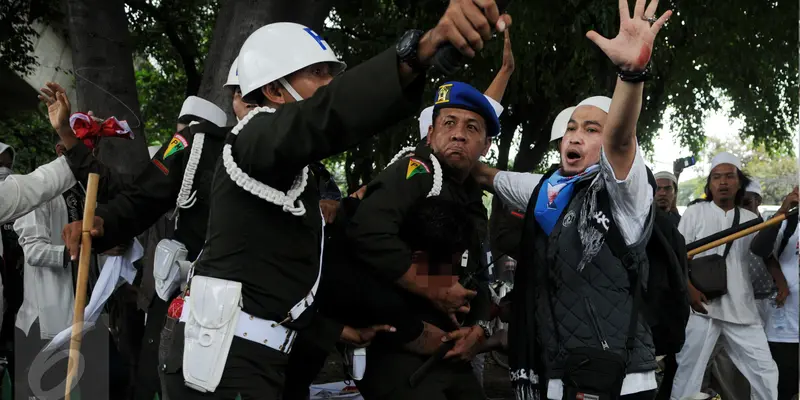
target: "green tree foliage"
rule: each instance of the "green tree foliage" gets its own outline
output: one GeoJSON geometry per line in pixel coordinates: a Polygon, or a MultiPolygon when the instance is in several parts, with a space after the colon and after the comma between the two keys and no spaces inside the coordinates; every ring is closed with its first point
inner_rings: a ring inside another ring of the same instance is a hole
{"type": "Polygon", "coordinates": [[[30,53],[34,50],[32,40],[38,35],[31,24],[38,21],[46,23],[60,15],[56,0],[5,0],[0,3],[0,68],[9,69],[23,75],[31,73],[38,64],[36,59],[30,53]]]}
{"type": "Polygon", "coordinates": [[[203,72],[203,63],[210,44],[210,39],[218,7],[217,0],[178,0],[164,1],[142,0],[126,0],[127,13],[136,62],[136,84],[148,141],[150,145],[164,144],[174,133],[178,114],[185,96],[197,94],[203,72]]]}
{"type": "MultiPolygon", "coordinates": [[[[798,52],[786,50],[796,47],[798,3],[794,1],[753,2],[746,0],[728,0],[723,7],[714,2],[686,0],[662,0],[659,8],[675,10],[673,18],[660,33],[650,66],[654,79],[648,83],[638,134],[642,147],[652,151],[652,139],[661,126],[663,113],[668,107],[675,110],[669,126],[693,153],[700,154],[706,141],[702,126],[703,116],[721,107],[717,99],[721,94],[732,100],[731,116],[745,121],[741,136],[764,148],[771,157],[791,153],[791,129],[798,124],[798,52]]],[[[566,0],[555,2],[515,1],[508,11],[515,18],[511,33],[517,67],[502,103],[507,108],[501,119],[500,151],[491,160],[520,171],[545,168],[550,126],[557,112],[591,95],[611,95],[615,81],[615,68],[584,35],[591,28],[606,36],[615,36],[618,26],[618,2],[566,0]],[[520,143],[515,160],[508,160],[509,142],[520,143]]],[[[174,119],[186,94],[196,94],[219,5],[218,0],[125,0],[135,55],[137,87],[150,143],[161,142],[173,133],[174,119]]],[[[440,0],[330,0],[333,10],[323,35],[351,67],[391,47],[404,31],[411,28],[427,29],[434,26],[447,4],[440,0]]],[[[343,176],[350,191],[373,178],[400,148],[417,142],[417,122],[410,120],[386,131],[343,155],[327,161],[336,176],[343,176]]],[[[27,22],[32,18],[30,3],[55,0],[11,0],[0,5],[0,18],[10,22],[10,35],[0,35],[0,64],[24,73],[32,64],[22,56],[31,48],[27,22]]],[[[467,81],[482,90],[488,86],[501,62],[503,40],[492,40],[479,56],[453,77],[443,77],[430,72],[424,100],[429,103],[437,83],[452,79],[467,81]]]]}
{"type": "Polygon", "coordinates": [[[47,163],[56,158],[55,148],[58,138],[49,121],[43,105],[40,109],[16,115],[11,118],[0,119],[0,132],[15,133],[3,135],[1,141],[13,147],[15,151],[14,173],[28,173],[40,165],[47,163]]]}

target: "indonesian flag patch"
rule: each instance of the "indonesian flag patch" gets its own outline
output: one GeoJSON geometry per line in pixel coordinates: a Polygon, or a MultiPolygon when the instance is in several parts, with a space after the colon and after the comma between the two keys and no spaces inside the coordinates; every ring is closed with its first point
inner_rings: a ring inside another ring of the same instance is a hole
{"type": "Polygon", "coordinates": [[[168,146],[163,155],[162,159],[165,159],[174,154],[185,149],[188,145],[188,141],[180,134],[176,133],[170,141],[168,146]]]}
{"type": "Polygon", "coordinates": [[[412,157],[410,158],[407,170],[406,179],[409,179],[415,175],[420,174],[425,174],[430,173],[430,169],[426,164],[421,161],[417,159],[412,157]]]}

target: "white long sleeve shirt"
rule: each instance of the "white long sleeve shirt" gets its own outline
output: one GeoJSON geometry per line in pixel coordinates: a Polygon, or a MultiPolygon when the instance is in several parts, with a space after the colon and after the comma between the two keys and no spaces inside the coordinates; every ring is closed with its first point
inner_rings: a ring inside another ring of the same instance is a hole
{"type": "Polygon", "coordinates": [[[66,158],[60,157],[55,160],[38,168],[29,174],[25,175],[10,175],[4,181],[0,182],[0,223],[8,222],[28,213],[37,207],[63,193],[77,183],[68,165],[66,158]]]}
{"type": "Polygon", "coordinates": [[[23,278],[24,286],[23,302],[17,315],[16,326],[27,335],[34,321],[39,320],[41,339],[49,339],[72,324],[74,299],[72,268],[65,264],[65,246],[61,236],[62,229],[68,222],[67,204],[61,195],[56,197],[15,222],[14,228],[19,237],[19,242],[24,251],[25,261],[23,278]]]}

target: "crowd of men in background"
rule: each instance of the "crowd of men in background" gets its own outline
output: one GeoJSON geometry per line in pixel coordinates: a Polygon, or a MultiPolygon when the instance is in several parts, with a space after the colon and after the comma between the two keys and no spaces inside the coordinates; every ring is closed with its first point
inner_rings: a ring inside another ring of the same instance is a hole
{"type": "MultiPolygon", "coordinates": [[[[107,385],[81,380],[82,398],[267,399],[304,399],[330,352],[342,352],[348,373],[365,399],[483,399],[483,353],[501,350],[509,355],[510,380],[516,399],[618,398],[626,400],[696,398],[701,391],[727,399],[789,399],[797,395],[800,313],[797,217],[695,256],[688,268],[685,245],[760,217],[760,188],[735,155],[723,152],[712,158],[704,196],[680,215],[676,202],[680,170],[655,172],[647,168],[635,134],[653,39],[672,13],[656,14],[657,1],[620,8],[621,34],[612,40],[587,34],[620,70],[613,97],[593,96],[561,112],[552,124],[551,141],[561,160],[545,174],[500,171],[480,162],[500,130],[501,101],[515,64],[508,32],[511,21],[490,1],[454,1],[433,31],[408,31],[394,47],[349,72],[319,35],[296,23],[275,23],[256,30],[244,43],[225,83],[238,123],[227,127],[227,115],[214,104],[192,95],[184,102],[172,140],[151,151],[149,164],[136,176],[121,175],[98,160],[96,149],[101,136],[126,136],[125,123],[73,111],[65,89],[50,82],[41,94],[57,136],[56,160],[27,175],[13,175],[14,149],[0,143],[0,221],[4,314],[0,340],[14,343],[9,368],[17,398],[53,399],[63,396],[66,358],[42,368],[42,357],[68,341],[73,312],[86,184],[90,173],[101,175],[93,236],[86,319],[99,327],[86,333],[85,344],[109,344],[85,356],[86,371],[103,371],[107,385]],[[433,102],[419,114],[420,142],[402,150],[374,180],[345,197],[321,161],[419,111],[425,72],[438,48],[450,42],[469,58],[491,38],[492,28],[505,35],[504,62],[484,93],[464,82],[439,84],[433,102]],[[491,259],[516,259],[515,289],[501,302],[489,290],[491,259]],[[694,275],[713,254],[726,266],[722,292],[710,290],[694,275]],[[491,220],[483,203],[484,189],[496,195],[491,220]],[[496,317],[509,323],[508,329],[494,330],[496,317]],[[96,318],[104,311],[111,317],[107,327],[96,318]]],[[[796,186],[775,215],[787,214],[799,203],[796,186]]]]}

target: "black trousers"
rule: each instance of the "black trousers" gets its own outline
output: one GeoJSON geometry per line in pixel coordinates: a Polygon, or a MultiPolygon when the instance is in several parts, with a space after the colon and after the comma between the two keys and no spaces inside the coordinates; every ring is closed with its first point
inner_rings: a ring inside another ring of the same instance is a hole
{"type": "Polygon", "coordinates": [[[298,337],[293,345],[286,370],[286,374],[285,385],[283,395],[283,400],[305,400],[309,398],[309,388],[312,383],[324,366],[328,356],[328,353],[311,342],[307,340],[303,340],[301,334],[298,337]]]}
{"type": "MultiPolygon", "coordinates": [[[[284,384],[285,372],[289,356],[274,349],[234,336],[220,383],[214,393],[203,393],[185,386],[182,370],[168,365],[165,378],[169,398],[178,400],[196,400],[205,399],[234,400],[238,395],[243,400],[280,400],[284,384]]],[[[180,350],[183,340],[176,340],[172,351],[180,350]]],[[[176,334],[182,334],[183,329],[177,329],[176,334]]]]}
{"type": "Polygon", "coordinates": [[[136,379],[136,385],[134,391],[134,400],[152,400],[157,392],[161,398],[161,388],[160,379],[158,373],[158,353],[161,331],[168,308],[168,303],[157,296],[154,296],[148,309],[147,318],[142,339],[137,368],[136,379]]]}
{"type": "Polygon", "coordinates": [[[800,370],[799,366],[800,362],[799,357],[800,344],[796,343],[788,343],[768,342],[772,356],[777,365],[779,373],[778,392],[778,400],[789,400],[798,393],[799,378],[800,370]]]}
{"type": "Polygon", "coordinates": [[[652,400],[656,395],[656,391],[654,390],[650,390],[652,391],[648,391],[636,393],[628,395],[621,396],[619,400],[652,400]]]}
{"type": "Polygon", "coordinates": [[[408,353],[383,353],[378,349],[367,349],[367,369],[363,380],[356,383],[365,399],[374,400],[415,400],[485,400],[483,391],[469,363],[444,361],[439,364],[414,388],[409,385],[409,377],[425,362],[426,357],[408,353]]]}
{"type": "Polygon", "coordinates": [[[664,375],[657,393],[655,400],[670,400],[672,386],[678,366],[675,354],[667,354],[664,359],[665,368],[664,369],[664,375]]]}

